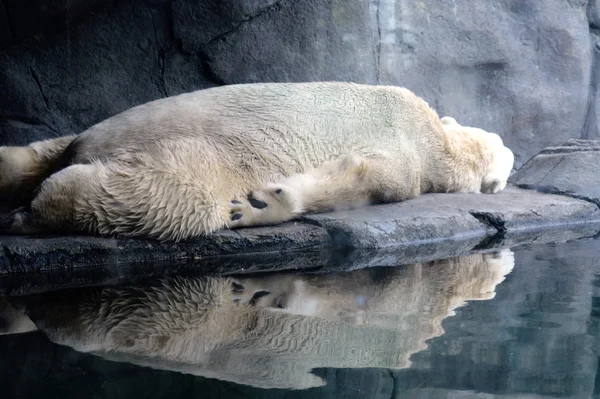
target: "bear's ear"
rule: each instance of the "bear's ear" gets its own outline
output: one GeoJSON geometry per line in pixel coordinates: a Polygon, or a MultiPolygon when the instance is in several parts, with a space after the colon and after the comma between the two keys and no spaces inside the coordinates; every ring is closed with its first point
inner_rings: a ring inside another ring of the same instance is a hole
{"type": "Polygon", "coordinates": [[[441,118],[441,123],[445,125],[458,125],[457,121],[453,118],[448,116],[444,116],[446,117],[441,118]]]}

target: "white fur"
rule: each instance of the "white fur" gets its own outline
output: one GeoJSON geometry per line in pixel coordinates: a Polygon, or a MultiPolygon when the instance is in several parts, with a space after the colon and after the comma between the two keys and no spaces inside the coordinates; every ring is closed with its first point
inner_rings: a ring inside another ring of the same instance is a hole
{"type": "Polygon", "coordinates": [[[176,240],[207,234],[219,229],[280,223],[306,212],[320,212],[409,199],[428,192],[497,192],[504,188],[513,163],[512,152],[504,146],[499,136],[479,129],[460,126],[452,117],[442,119],[421,99],[407,89],[389,86],[373,86],[334,82],[231,85],[193,92],[144,104],[101,122],[76,137],[67,137],[32,144],[26,149],[0,148],[0,198],[16,192],[37,193],[26,213],[16,214],[1,227],[0,231],[16,234],[69,231],[140,236],[176,240]],[[248,199],[249,195],[267,206],[257,209],[248,199]],[[11,155],[15,150],[25,154],[17,160],[11,155]],[[53,174],[55,165],[68,166],[53,174]],[[33,175],[34,179],[22,180],[25,174],[33,175]]]}

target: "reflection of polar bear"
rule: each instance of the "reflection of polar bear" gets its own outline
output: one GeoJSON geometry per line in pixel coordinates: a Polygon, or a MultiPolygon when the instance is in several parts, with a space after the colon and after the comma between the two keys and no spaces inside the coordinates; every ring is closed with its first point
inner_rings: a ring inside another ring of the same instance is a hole
{"type": "Polygon", "coordinates": [[[497,255],[479,254],[448,260],[395,268],[377,268],[329,275],[311,276],[294,275],[233,278],[170,278],[146,287],[106,288],[41,295],[25,299],[20,311],[10,305],[0,312],[0,325],[8,325],[8,332],[21,332],[38,328],[53,341],[83,352],[91,352],[109,359],[226,380],[259,387],[300,389],[321,385],[321,379],[309,372],[315,368],[359,368],[372,367],[396,369],[408,367],[411,354],[426,348],[425,341],[443,333],[441,322],[467,300],[485,300],[493,297],[495,288],[513,268],[514,260],[511,250],[504,250],[497,255]]]}
{"type": "Polygon", "coordinates": [[[305,212],[318,212],[373,203],[402,201],[426,192],[475,192],[494,193],[503,189],[513,164],[513,155],[498,135],[458,125],[451,117],[442,119],[422,100],[406,89],[395,87],[322,82],[234,85],[198,91],[144,104],[101,122],[79,135],[33,143],[27,147],[0,147],[0,196],[24,206],[0,222],[0,231],[16,234],[66,231],[147,236],[163,239],[180,239],[209,233],[221,228],[280,223],[305,212]]]}

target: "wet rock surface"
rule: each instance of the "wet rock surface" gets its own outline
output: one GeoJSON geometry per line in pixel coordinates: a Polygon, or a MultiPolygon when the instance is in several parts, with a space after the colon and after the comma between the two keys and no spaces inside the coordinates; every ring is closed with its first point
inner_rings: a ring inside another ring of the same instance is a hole
{"type": "Polygon", "coordinates": [[[496,195],[450,194],[428,194],[415,199],[401,203],[368,207],[363,209],[329,214],[312,215],[304,219],[328,230],[334,242],[343,245],[359,248],[383,247],[411,243],[423,242],[453,237],[470,236],[482,237],[528,230],[545,228],[560,224],[581,223],[600,219],[600,210],[595,205],[555,195],[545,195],[512,187],[508,188],[496,195]]]}
{"type": "Polygon", "coordinates": [[[452,194],[430,194],[402,203],[374,206],[349,211],[305,216],[300,220],[277,226],[218,232],[211,236],[179,243],[160,243],[153,240],[92,237],[0,237],[0,292],[14,294],[66,287],[124,282],[152,276],[176,274],[221,274],[294,270],[317,272],[416,263],[483,250],[498,248],[533,242],[555,242],[593,236],[600,232],[600,209],[595,204],[579,199],[510,187],[498,195],[452,194]]]}

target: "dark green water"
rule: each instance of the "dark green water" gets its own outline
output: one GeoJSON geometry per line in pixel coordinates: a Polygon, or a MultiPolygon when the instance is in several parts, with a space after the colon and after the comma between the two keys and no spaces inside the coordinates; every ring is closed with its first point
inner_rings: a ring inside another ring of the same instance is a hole
{"type": "Polygon", "coordinates": [[[451,398],[587,398],[600,397],[600,240],[587,239],[564,244],[520,246],[493,256],[476,255],[423,264],[362,270],[328,275],[283,275],[236,278],[233,282],[217,278],[193,278],[152,281],[133,287],[81,289],[2,301],[0,309],[0,361],[0,398],[451,398]],[[33,328],[32,319],[38,332],[10,333],[33,328]]]}

